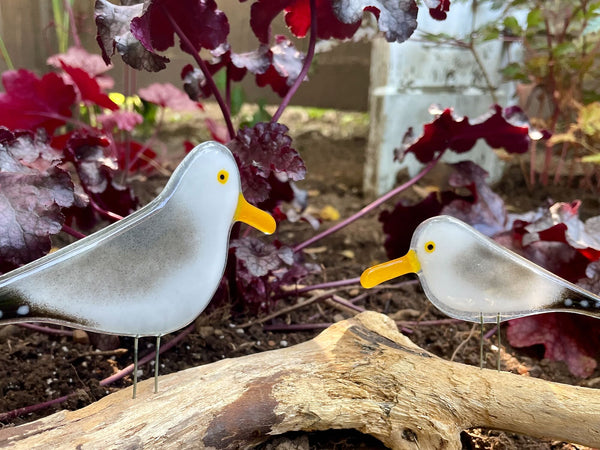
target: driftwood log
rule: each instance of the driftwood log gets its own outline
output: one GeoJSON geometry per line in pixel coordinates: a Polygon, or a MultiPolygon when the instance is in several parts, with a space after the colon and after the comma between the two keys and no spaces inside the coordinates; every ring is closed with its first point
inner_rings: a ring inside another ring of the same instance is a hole
{"type": "Polygon", "coordinates": [[[154,394],[152,379],[138,385],[138,399],[131,399],[131,388],[120,391],[78,411],[63,411],[28,424],[0,430],[0,447],[28,448],[120,448],[200,448],[233,449],[248,448],[275,435],[296,430],[355,429],[374,436],[393,449],[460,449],[460,431],[473,427],[485,427],[600,447],[600,390],[570,386],[445,361],[424,351],[398,332],[393,321],[380,313],[366,312],[351,319],[337,323],[310,341],[291,347],[213,363],[160,377],[159,394],[154,394]]]}

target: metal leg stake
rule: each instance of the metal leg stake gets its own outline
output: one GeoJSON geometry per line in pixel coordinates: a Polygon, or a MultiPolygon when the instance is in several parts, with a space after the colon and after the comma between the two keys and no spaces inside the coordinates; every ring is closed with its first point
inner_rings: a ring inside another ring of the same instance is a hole
{"type": "Polygon", "coordinates": [[[154,384],[154,392],[157,393],[158,391],[158,384],[159,362],[159,357],[160,345],[161,337],[159,334],[156,339],[156,347],[155,351],[156,351],[155,357],[154,384]]]}
{"type": "Polygon", "coordinates": [[[137,385],[138,363],[138,344],[139,336],[135,336],[134,341],[134,363],[133,376],[134,374],[133,381],[133,399],[137,398],[136,397],[137,389],[137,385]]]}
{"type": "Polygon", "coordinates": [[[501,368],[501,330],[500,313],[498,313],[497,318],[497,324],[498,342],[498,346],[497,365],[497,371],[499,372],[501,368]]]}
{"type": "Polygon", "coordinates": [[[484,314],[480,313],[480,369],[483,369],[484,349],[484,328],[483,315],[484,314]]]}

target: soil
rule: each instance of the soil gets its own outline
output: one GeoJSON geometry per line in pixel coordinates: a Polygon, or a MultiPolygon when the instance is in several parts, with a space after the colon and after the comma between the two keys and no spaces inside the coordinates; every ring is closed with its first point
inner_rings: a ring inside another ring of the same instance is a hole
{"type": "MultiPolygon", "coordinates": [[[[24,327],[8,325],[0,329],[0,412],[6,412],[76,393],[60,404],[6,419],[2,426],[12,426],[35,420],[60,410],[81,408],[114,391],[130,385],[131,376],[104,387],[98,383],[131,363],[132,339],[79,333],[75,336],[62,336],[38,332],[24,327]]],[[[317,216],[324,207],[334,207],[344,219],[368,203],[362,192],[362,179],[368,131],[368,118],[364,114],[290,108],[282,119],[291,129],[295,147],[301,154],[307,165],[307,179],[298,185],[310,193],[310,210],[317,216]]],[[[161,356],[160,374],[164,374],[215,361],[296,344],[314,337],[320,329],[296,332],[265,331],[260,323],[241,330],[235,326],[258,317],[232,315],[230,309],[222,305],[197,318],[195,330],[161,356]]],[[[357,277],[367,265],[386,260],[382,244],[384,238],[377,218],[381,208],[310,247],[307,252],[308,258],[322,268],[320,273],[306,280],[306,284],[357,277]]],[[[514,210],[527,211],[543,204],[550,198],[555,201],[570,201],[576,198],[584,198],[583,216],[597,215],[600,208],[596,192],[575,187],[537,188],[533,194],[528,190],[519,164],[513,163],[496,189],[514,210]]],[[[416,344],[441,357],[472,365],[479,365],[479,342],[476,336],[469,339],[472,323],[454,323],[444,325],[412,327],[404,330],[416,344]]],[[[504,370],[573,385],[600,387],[600,369],[585,381],[571,375],[563,363],[543,359],[543,348],[512,349],[503,341],[501,357],[504,370]]],[[[408,319],[431,320],[447,318],[427,302],[417,282],[400,288],[372,292],[357,304],[367,309],[383,312],[399,320],[408,319]]],[[[354,431],[340,430],[312,433],[292,433],[272,439],[258,449],[385,449],[379,441],[354,431]]],[[[464,448],[493,449],[563,449],[584,448],[566,443],[544,441],[503,432],[476,429],[463,432],[464,448]]],[[[334,303],[316,303],[273,320],[270,324],[328,323],[349,317],[354,313],[334,303]]],[[[199,141],[209,139],[201,123],[179,120],[168,125],[161,135],[171,148],[179,148],[184,139],[199,141]]],[[[285,242],[298,243],[316,233],[307,222],[281,225],[278,237],[285,242]]],[[[167,179],[156,176],[135,186],[142,202],[150,201],[167,179]]],[[[495,367],[496,356],[495,336],[485,342],[488,367],[495,367]]],[[[357,284],[339,292],[341,297],[352,298],[363,292],[357,284]]],[[[169,152],[163,156],[165,165],[173,167],[181,156],[181,152],[169,152]]],[[[153,339],[143,339],[140,347],[141,355],[153,349],[153,339]]],[[[296,303],[297,299],[279,300],[274,310],[296,303]]],[[[142,379],[152,376],[153,366],[141,366],[142,379]]],[[[416,199],[419,195],[417,190],[402,195],[416,199]]],[[[439,182],[434,176],[420,185],[439,182]]],[[[335,221],[323,221],[322,228],[330,227],[335,221]]],[[[175,334],[162,339],[164,344],[173,338],[175,334]]]]}

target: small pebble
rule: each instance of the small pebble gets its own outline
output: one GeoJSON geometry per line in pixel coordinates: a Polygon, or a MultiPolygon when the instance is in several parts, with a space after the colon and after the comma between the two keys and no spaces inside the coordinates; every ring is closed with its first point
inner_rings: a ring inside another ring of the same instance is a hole
{"type": "Polygon", "coordinates": [[[270,340],[266,343],[271,347],[275,346],[275,342],[271,340],[270,340]]]}
{"type": "Polygon", "coordinates": [[[196,330],[200,336],[205,339],[210,336],[211,336],[216,333],[215,332],[214,328],[210,326],[202,326],[197,328],[196,330]]]}
{"type": "Polygon", "coordinates": [[[224,334],[222,330],[218,329],[214,329],[214,335],[218,336],[222,336],[224,334]]]}
{"type": "Polygon", "coordinates": [[[282,347],[286,347],[288,346],[288,342],[285,340],[281,340],[280,342],[280,346],[282,347]]]}
{"type": "Polygon", "coordinates": [[[77,329],[73,330],[73,341],[77,343],[86,345],[90,343],[90,341],[89,336],[87,332],[83,330],[82,330],[77,329]]]}

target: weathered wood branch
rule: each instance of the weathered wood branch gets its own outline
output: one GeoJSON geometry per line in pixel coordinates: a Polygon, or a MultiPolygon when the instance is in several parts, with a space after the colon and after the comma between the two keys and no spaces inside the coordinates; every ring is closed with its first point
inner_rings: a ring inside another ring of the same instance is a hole
{"type": "Polygon", "coordinates": [[[313,340],[291,347],[219,362],[160,377],[160,393],[154,395],[152,379],[138,385],[138,398],[132,401],[130,388],[113,394],[85,408],[72,412],[64,411],[28,424],[0,430],[0,447],[13,445],[20,448],[204,448],[231,449],[248,448],[274,435],[294,430],[355,429],[375,436],[392,449],[460,449],[460,431],[472,427],[486,427],[600,447],[600,390],[570,386],[448,362],[426,352],[399,333],[391,319],[378,313],[366,312],[330,327],[313,340]]]}

